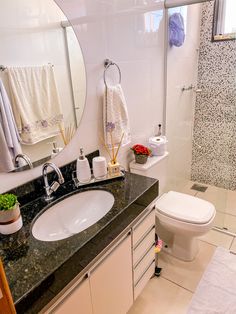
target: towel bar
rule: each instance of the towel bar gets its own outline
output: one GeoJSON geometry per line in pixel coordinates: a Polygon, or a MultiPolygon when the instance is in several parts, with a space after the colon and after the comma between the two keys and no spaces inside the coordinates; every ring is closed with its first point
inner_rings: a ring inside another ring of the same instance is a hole
{"type": "MultiPolygon", "coordinates": [[[[4,66],[5,65],[0,65],[0,71],[4,71],[8,68],[4,66]]],[[[54,67],[54,65],[50,63],[48,63],[48,65],[54,67]]]]}

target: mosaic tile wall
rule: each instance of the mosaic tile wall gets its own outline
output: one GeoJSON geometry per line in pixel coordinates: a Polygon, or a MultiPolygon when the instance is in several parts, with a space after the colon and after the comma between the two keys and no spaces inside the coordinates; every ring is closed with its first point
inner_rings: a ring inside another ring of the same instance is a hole
{"type": "Polygon", "coordinates": [[[217,186],[232,190],[236,189],[236,41],[211,42],[213,11],[213,2],[203,4],[201,26],[198,77],[198,88],[202,89],[202,93],[197,95],[195,109],[192,160],[192,180],[217,186]]]}

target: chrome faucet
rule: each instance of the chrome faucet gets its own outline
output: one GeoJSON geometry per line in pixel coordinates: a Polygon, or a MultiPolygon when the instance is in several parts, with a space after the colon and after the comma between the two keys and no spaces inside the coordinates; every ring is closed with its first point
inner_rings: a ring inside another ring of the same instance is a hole
{"type": "Polygon", "coordinates": [[[25,154],[19,154],[15,156],[15,160],[14,160],[16,168],[17,167],[21,166],[19,164],[19,159],[22,158],[26,163],[27,164],[29,165],[30,169],[33,169],[33,165],[29,157],[25,154]]]}
{"type": "Polygon", "coordinates": [[[52,200],[53,198],[53,196],[51,196],[52,193],[56,191],[59,187],[60,185],[64,183],[64,178],[59,168],[53,163],[49,163],[51,162],[43,164],[42,171],[44,181],[44,185],[46,192],[45,200],[48,201],[52,200]],[[58,178],[58,181],[54,181],[51,185],[49,185],[47,176],[48,172],[47,171],[48,167],[52,168],[57,174],[58,178]]]}

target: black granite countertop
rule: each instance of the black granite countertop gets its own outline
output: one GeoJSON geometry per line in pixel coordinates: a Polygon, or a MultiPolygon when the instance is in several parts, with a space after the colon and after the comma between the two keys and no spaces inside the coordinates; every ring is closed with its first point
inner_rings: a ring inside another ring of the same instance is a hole
{"type": "Polygon", "coordinates": [[[55,200],[48,204],[42,196],[39,197],[21,207],[21,211],[23,219],[23,228],[16,233],[10,236],[0,236],[0,255],[3,261],[13,298],[16,305],[17,313],[36,313],[43,307],[73,279],[78,274],[110,243],[158,196],[158,181],[154,179],[140,176],[134,174],[126,173],[125,178],[106,183],[102,183],[88,187],[80,188],[75,188],[72,181],[65,184],[60,187],[55,194],[55,200]],[[52,242],[45,242],[36,240],[31,233],[32,222],[35,217],[44,210],[65,198],[76,193],[95,189],[100,189],[111,192],[115,198],[115,202],[111,210],[101,219],[96,223],[85,230],[69,238],[63,240],[52,242]]]}

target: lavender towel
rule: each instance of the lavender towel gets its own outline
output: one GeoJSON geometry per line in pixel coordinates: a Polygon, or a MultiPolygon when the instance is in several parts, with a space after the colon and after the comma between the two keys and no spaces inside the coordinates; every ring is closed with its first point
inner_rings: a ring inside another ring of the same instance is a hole
{"type": "Polygon", "coordinates": [[[184,24],[184,20],[181,14],[179,13],[173,13],[169,18],[169,42],[170,46],[174,46],[178,47],[182,46],[185,40],[185,33],[184,24]]]}

